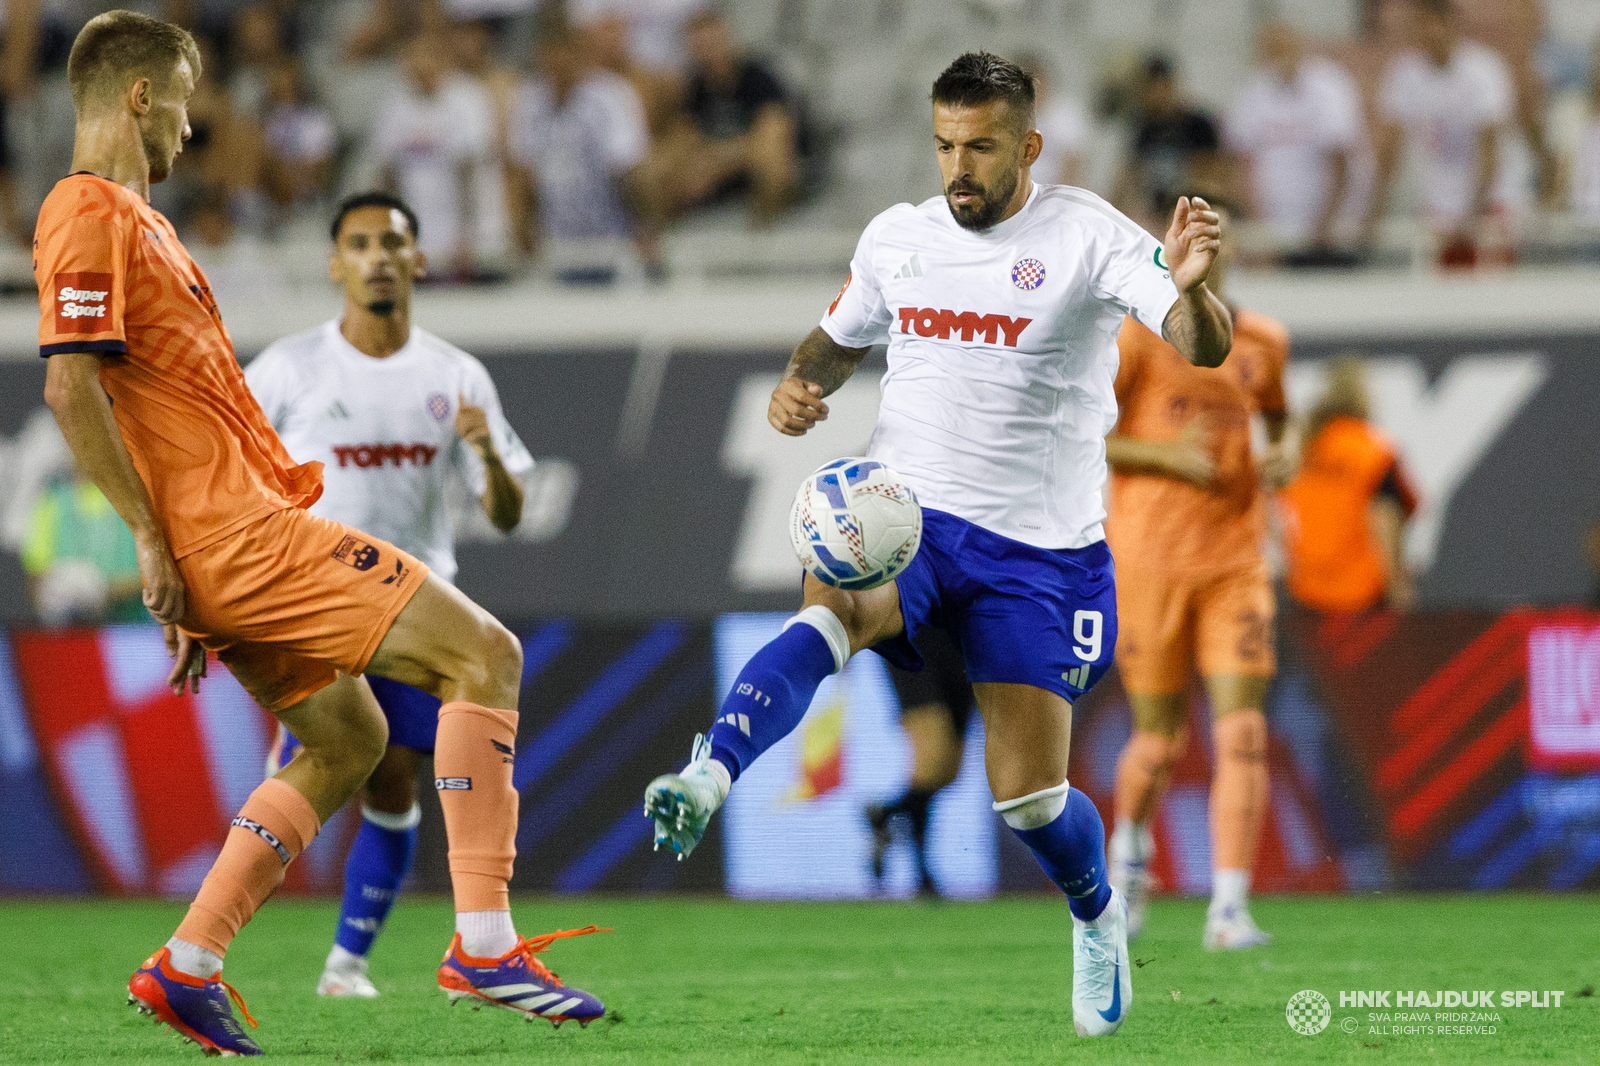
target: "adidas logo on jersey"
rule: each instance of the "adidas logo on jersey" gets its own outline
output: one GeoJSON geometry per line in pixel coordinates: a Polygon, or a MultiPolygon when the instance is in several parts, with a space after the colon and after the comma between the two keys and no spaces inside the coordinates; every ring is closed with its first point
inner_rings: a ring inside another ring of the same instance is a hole
{"type": "Polygon", "coordinates": [[[924,275],[918,255],[914,253],[910,258],[894,276],[895,279],[919,278],[924,275]]]}
{"type": "Polygon", "coordinates": [[[1002,334],[1004,346],[1017,347],[1022,331],[1032,322],[1031,318],[1015,318],[994,314],[980,315],[973,312],[958,312],[944,309],[903,307],[897,311],[902,333],[948,340],[955,333],[959,333],[961,341],[970,341],[981,334],[985,343],[993,345],[1002,334]]]}
{"type": "Polygon", "coordinates": [[[335,400],[333,404],[329,406],[325,412],[325,417],[329,419],[348,419],[350,415],[347,409],[341,401],[335,400]]]}
{"type": "Polygon", "coordinates": [[[728,713],[717,720],[736,727],[747,737],[751,735],[749,719],[747,715],[740,713],[728,713]]]}

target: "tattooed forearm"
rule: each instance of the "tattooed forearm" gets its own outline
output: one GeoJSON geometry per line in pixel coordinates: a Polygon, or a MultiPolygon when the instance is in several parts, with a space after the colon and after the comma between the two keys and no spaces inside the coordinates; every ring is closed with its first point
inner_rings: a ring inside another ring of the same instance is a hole
{"type": "Polygon", "coordinates": [[[831,394],[845,383],[870,349],[855,349],[842,347],[834,342],[819,326],[811,332],[796,349],[788,365],[785,376],[798,378],[803,381],[821,386],[823,396],[831,394]]]}
{"type": "Polygon", "coordinates": [[[1221,366],[1232,346],[1232,317],[1226,306],[1202,284],[1193,291],[1181,295],[1166,317],[1162,331],[1163,338],[1181,353],[1193,365],[1210,368],[1221,366]]]}

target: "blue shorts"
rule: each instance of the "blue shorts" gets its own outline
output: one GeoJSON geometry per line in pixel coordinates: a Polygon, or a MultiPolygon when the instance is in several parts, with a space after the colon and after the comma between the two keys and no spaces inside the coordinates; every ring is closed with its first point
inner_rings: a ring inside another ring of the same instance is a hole
{"type": "Polygon", "coordinates": [[[438,699],[416,688],[390,679],[368,674],[366,679],[389,723],[389,744],[427,753],[434,751],[439,709],[442,705],[438,699]]]}
{"type": "Polygon", "coordinates": [[[872,648],[897,668],[916,671],[924,664],[917,646],[919,634],[929,626],[945,630],[961,649],[970,682],[1020,683],[1048,689],[1073,702],[1094,685],[1112,663],[1117,631],[1114,567],[1109,549],[1103,541],[1080,549],[1041,549],[1001,536],[951,514],[924,508],[922,545],[907,569],[896,578],[905,633],[872,648]]]}

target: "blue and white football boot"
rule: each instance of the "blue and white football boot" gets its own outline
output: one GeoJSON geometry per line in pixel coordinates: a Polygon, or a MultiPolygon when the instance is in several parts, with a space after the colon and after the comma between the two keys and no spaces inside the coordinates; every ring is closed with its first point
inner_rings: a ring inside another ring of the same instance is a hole
{"type": "Polygon", "coordinates": [[[1075,1028],[1079,1037],[1102,1036],[1114,1034],[1128,1015],[1132,998],[1129,956],[1127,948],[1127,904],[1124,896],[1115,888],[1102,914],[1088,923],[1073,917],[1073,981],[1072,1004],[1075,1028]]]}
{"type": "Polygon", "coordinates": [[[711,743],[704,735],[696,734],[690,761],[680,773],[663,775],[650,782],[644,797],[644,814],[655,821],[655,850],[666,842],[681,860],[692,852],[701,840],[712,816],[726,798],[729,785],[726,768],[711,759],[711,743]]]}

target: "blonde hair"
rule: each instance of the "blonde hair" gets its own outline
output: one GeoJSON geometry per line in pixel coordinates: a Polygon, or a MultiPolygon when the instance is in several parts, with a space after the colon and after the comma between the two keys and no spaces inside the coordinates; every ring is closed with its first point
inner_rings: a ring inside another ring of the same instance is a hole
{"type": "Polygon", "coordinates": [[[1302,449],[1308,449],[1330,422],[1339,417],[1347,417],[1365,421],[1370,420],[1370,400],[1366,378],[1366,362],[1360,355],[1344,354],[1329,359],[1324,376],[1325,384],[1322,394],[1307,415],[1301,437],[1302,449]]]}
{"type": "Polygon", "coordinates": [[[201,55],[193,35],[179,26],[129,10],[111,10],[88,21],[76,37],[69,56],[67,70],[75,108],[80,111],[99,98],[121,92],[132,78],[145,77],[165,88],[179,62],[186,59],[196,80],[201,75],[201,55]]]}

